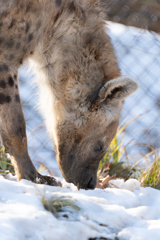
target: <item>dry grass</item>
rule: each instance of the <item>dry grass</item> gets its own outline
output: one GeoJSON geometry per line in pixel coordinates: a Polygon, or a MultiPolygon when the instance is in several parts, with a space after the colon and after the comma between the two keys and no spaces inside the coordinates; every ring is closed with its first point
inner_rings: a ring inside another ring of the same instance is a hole
{"type": "Polygon", "coordinates": [[[7,157],[5,153],[5,149],[4,146],[0,146],[0,169],[1,173],[5,173],[7,171],[11,172],[13,174],[15,173],[14,170],[13,166],[10,159],[8,158],[7,157]]]}
{"type": "Polygon", "coordinates": [[[131,140],[126,146],[123,146],[123,140],[125,135],[125,131],[128,125],[136,119],[142,115],[138,115],[123,125],[123,124],[126,120],[118,127],[117,133],[112,141],[106,154],[101,161],[99,165],[98,174],[99,178],[104,177],[108,176],[106,175],[112,176],[112,178],[122,178],[126,181],[131,175],[133,176],[138,169],[129,164],[130,157],[127,152],[127,146],[131,144],[131,140]]]}
{"type": "Polygon", "coordinates": [[[79,211],[80,209],[75,203],[73,200],[73,199],[66,198],[64,197],[57,197],[55,196],[49,199],[47,199],[43,194],[42,198],[42,202],[46,210],[50,211],[51,212],[58,218],[59,216],[58,212],[63,212],[67,206],[68,207],[69,207],[76,211],[79,211]]]}
{"type": "Polygon", "coordinates": [[[140,180],[141,185],[145,187],[147,186],[152,187],[158,189],[160,189],[160,155],[156,152],[153,154],[152,155],[154,158],[153,162],[149,165],[147,169],[142,173],[142,175],[139,180],[140,180]]]}
{"type": "Polygon", "coordinates": [[[119,127],[116,135],[110,145],[107,153],[106,154],[103,158],[99,165],[98,176],[98,180],[100,184],[100,178],[122,178],[126,181],[131,176],[139,180],[142,186],[146,187],[147,186],[152,187],[158,189],[160,189],[160,158],[159,149],[154,149],[135,162],[133,165],[129,164],[130,160],[130,156],[127,153],[127,146],[132,143],[130,142],[125,146],[123,146],[123,139],[125,135],[125,131],[127,126],[133,121],[141,115],[140,115],[135,118],[134,118],[123,126],[121,124],[119,127]],[[148,163],[147,164],[147,168],[143,168],[145,167],[142,165],[138,165],[142,162],[148,163]]]}

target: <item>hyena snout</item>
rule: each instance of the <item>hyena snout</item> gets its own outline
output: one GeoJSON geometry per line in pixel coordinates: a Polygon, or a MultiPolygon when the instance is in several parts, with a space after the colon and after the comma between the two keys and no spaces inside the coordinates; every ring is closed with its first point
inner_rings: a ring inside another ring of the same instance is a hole
{"type": "Polygon", "coordinates": [[[86,189],[84,190],[94,189],[96,187],[97,179],[97,169],[93,171],[94,170],[89,170],[86,168],[82,168],[84,169],[76,169],[72,171],[71,170],[70,177],[68,174],[64,176],[67,182],[69,182],[74,183],[77,187],[79,189],[86,189]]]}
{"type": "Polygon", "coordinates": [[[76,157],[78,156],[72,155],[71,157],[69,154],[67,158],[60,159],[62,160],[59,162],[59,166],[63,175],[63,176],[67,182],[72,183],[77,186],[78,189],[93,189],[96,187],[97,177],[97,173],[99,161],[93,164],[93,160],[91,164],[90,165],[91,160],[90,160],[83,158],[83,164],[82,161],[82,156],[78,158],[76,157]]]}
{"type": "Polygon", "coordinates": [[[82,182],[81,178],[76,185],[77,185],[78,189],[84,189],[88,190],[95,189],[97,181],[97,174],[93,172],[94,173],[88,173],[86,172],[84,176],[84,178],[82,182]]]}

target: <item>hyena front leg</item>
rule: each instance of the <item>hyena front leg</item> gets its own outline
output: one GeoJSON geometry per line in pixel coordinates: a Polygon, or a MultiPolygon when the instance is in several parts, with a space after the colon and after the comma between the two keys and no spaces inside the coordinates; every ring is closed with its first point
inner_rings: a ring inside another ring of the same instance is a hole
{"type": "Polygon", "coordinates": [[[5,149],[7,153],[9,153],[19,180],[22,179],[27,179],[36,182],[38,177],[38,183],[45,183],[51,185],[58,185],[54,178],[49,177],[40,175],[35,168],[29,156],[27,146],[27,142],[25,122],[23,114],[19,95],[17,79],[17,74],[10,74],[6,77],[7,76],[3,76],[2,80],[0,77],[0,132],[5,149]]]}

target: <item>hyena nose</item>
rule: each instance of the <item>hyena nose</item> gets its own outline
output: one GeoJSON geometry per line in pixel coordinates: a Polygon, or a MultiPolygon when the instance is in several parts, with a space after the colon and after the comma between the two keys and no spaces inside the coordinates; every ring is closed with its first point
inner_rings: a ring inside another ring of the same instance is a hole
{"type": "Polygon", "coordinates": [[[93,177],[89,177],[85,180],[87,181],[81,181],[76,184],[78,189],[92,190],[96,187],[97,177],[95,176],[96,177],[91,176],[93,177]]]}
{"type": "Polygon", "coordinates": [[[87,185],[87,189],[89,190],[90,189],[94,189],[96,186],[96,182],[97,182],[95,177],[91,177],[91,179],[89,181],[87,185]]]}

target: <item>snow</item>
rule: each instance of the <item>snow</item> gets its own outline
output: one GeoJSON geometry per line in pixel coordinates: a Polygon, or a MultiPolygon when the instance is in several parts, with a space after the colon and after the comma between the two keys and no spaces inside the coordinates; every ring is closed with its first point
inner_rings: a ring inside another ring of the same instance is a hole
{"type": "Polygon", "coordinates": [[[115,239],[116,236],[119,240],[159,240],[160,232],[160,191],[150,188],[142,188],[137,180],[131,179],[125,182],[120,180],[114,180],[115,187],[111,188],[90,190],[79,190],[72,184],[66,183],[63,179],[63,188],[59,187],[54,187],[32,183],[26,180],[22,180],[18,182],[10,175],[10,179],[6,179],[0,176],[0,227],[1,239],[6,240],[54,240],[75,240],[79,239],[83,240],[87,240],[91,238],[97,238],[115,239]],[[70,207],[66,207],[59,214],[59,218],[57,218],[50,212],[44,208],[42,201],[44,195],[48,200],[52,197],[63,197],[71,199],[80,209],[79,211],[75,210],[70,207]]]}
{"type": "Polygon", "coordinates": [[[135,179],[130,179],[127,181],[125,183],[123,179],[118,179],[120,180],[110,180],[110,185],[114,187],[114,186],[119,188],[126,189],[132,191],[141,189],[140,188],[140,183],[135,179]]]}

